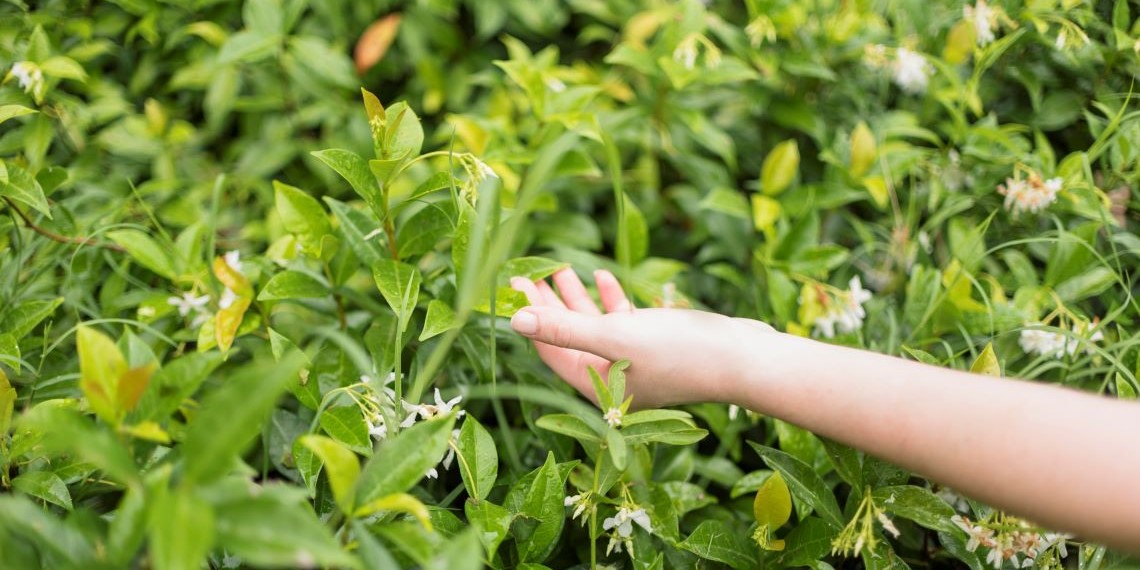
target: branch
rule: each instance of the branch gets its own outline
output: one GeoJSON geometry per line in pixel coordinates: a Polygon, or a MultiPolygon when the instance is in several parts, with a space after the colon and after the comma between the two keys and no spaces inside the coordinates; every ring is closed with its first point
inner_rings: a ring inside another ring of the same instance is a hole
{"type": "Polygon", "coordinates": [[[122,252],[127,251],[122,247],[114,243],[102,242],[91,238],[66,236],[48,230],[37,225],[8,197],[3,197],[3,199],[8,205],[24,222],[27,227],[37,233],[59,243],[83,245],[88,245],[107,248],[113,251],[122,252]]]}

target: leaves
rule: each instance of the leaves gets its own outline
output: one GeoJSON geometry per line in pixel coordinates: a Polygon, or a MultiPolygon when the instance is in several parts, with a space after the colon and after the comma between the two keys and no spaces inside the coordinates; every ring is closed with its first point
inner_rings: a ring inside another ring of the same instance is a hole
{"type": "MultiPolygon", "coordinates": [[[[762,532],[773,533],[789,521],[792,509],[791,495],[781,473],[776,472],[766,479],[757,491],[753,504],[753,514],[762,532]]],[[[773,550],[782,550],[784,546],[784,540],[773,540],[768,547],[773,550]]]]}
{"type": "Polygon", "coordinates": [[[562,480],[552,454],[548,454],[546,461],[536,473],[525,495],[519,514],[529,519],[530,523],[523,526],[515,535],[519,544],[520,556],[523,561],[541,562],[547,558],[556,545],[564,524],[563,511],[564,494],[562,480]]]}
{"type": "Polygon", "coordinates": [[[299,443],[309,449],[321,460],[335,499],[342,512],[346,514],[352,514],[354,507],[354,495],[355,485],[360,473],[360,466],[355,454],[334,440],[317,435],[307,435],[298,439],[299,443]]]}
{"type": "Polygon", "coordinates": [[[789,139],[776,145],[764,160],[761,170],[760,187],[765,194],[772,195],[780,194],[792,183],[798,171],[800,159],[798,144],[794,139],[789,139]]]}
{"type": "Polygon", "coordinates": [[[454,415],[441,418],[422,421],[384,441],[365,465],[356,485],[356,504],[366,504],[380,497],[409,490],[432,468],[441,460],[446,451],[450,434],[455,421],[454,415]]]}
{"type": "Polygon", "coordinates": [[[489,432],[473,417],[469,417],[464,420],[456,445],[457,457],[462,480],[470,496],[480,500],[485,499],[493,487],[498,474],[498,454],[494,440],[489,432]]]}
{"type": "Polygon", "coordinates": [[[377,286],[388,305],[398,317],[401,333],[410,318],[418,300],[422,278],[419,269],[401,262],[389,259],[383,259],[374,264],[372,268],[374,278],[377,286]]]}
{"type": "Polygon", "coordinates": [[[755,553],[755,546],[749,543],[748,539],[742,536],[725,522],[713,519],[701,522],[691,534],[677,546],[703,558],[723,563],[737,570],[756,568],[759,562],[755,553]]]}
{"type": "Polygon", "coordinates": [[[799,501],[803,501],[821,515],[824,520],[838,528],[843,526],[841,512],[833,493],[820,476],[809,466],[792,456],[781,451],[749,442],[753,448],[771,468],[780,473],[789,488],[799,501]]]}

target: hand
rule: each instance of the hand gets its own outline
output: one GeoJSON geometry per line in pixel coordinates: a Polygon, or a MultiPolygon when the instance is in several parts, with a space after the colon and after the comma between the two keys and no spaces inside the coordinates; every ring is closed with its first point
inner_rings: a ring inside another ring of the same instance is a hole
{"type": "Polygon", "coordinates": [[[592,366],[604,379],[613,361],[624,359],[632,361],[627,373],[627,395],[632,395],[635,409],[701,401],[730,401],[747,353],[749,341],[763,343],[768,335],[777,335],[771,327],[757,321],[733,318],[706,312],[676,309],[635,309],[626,297],[616,277],[608,271],[597,271],[594,276],[605,313],[599,310],[573,269],[565,269],[552,276],[558,294],[544,281],[532,282],[524,278],[512,278],[511,286],[524,293],[532,306],[520,310],[511,320],[512,327],[521,334],[534,340],[537,353],[551,369],[589,399],[596,400],[587,369],[592,366]]]}

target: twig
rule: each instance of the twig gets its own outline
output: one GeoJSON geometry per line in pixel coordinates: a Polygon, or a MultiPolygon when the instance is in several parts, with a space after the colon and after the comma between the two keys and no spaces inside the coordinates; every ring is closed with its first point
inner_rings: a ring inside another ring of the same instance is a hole
{"type": "Polygon", "coordinates": [[[102,247],[119,252],[127,252],[124,248],[116,244],[98,241],[92,238],[65,236],[40,227],[34,222],[8,197],[2,197],[8,205],[24,222],[27,227],[37,233],[57,242],[70,244],[87,245],[102,247]]]}

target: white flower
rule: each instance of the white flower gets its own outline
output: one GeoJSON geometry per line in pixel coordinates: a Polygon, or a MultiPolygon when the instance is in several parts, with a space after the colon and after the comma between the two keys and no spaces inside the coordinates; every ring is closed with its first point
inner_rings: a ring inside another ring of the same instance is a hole
{"type": "Polygon", "coordinates": [[[920,246],[925,252],[930,253],[932,250],[932,244],[928,233],[924,231],[919,231],[917,235],[917,239],[920,246]]]}
{"type": "Polygon", "coordinates": [[[488,178],[498,179],[499,177],[491,167],[481,160],[477,158],[473,158],[478,174],[478,179],[481,181],[488,178]]]}
{"type": "Polygon", "coordinates": [[[210,298],[208,295],[196,296],[191,292],[187,292],[178,297],[172,296],[167,299],[167,303],[177,308],[179,315],[183,317],[187,316],[192,312],[197,313],[203,311],[210,298]]]}
{"type": "Polygon", "coordinates": [[[388,429],[385,421],[382,415],[377,413],[370,418],[366,418],[366,423],[368,427],[368,431],[370,436],[378,440],[386,439],[388,433],[388,429]]]}
{"type": "MultiPolygon", "coordinates": [[[[593,511],[590,499],[590,493],[585,493],[566,497],[564,500],[564,506],[569,507],[576,507],[571,517],[573,521],[589,511],[593,511]]],[[[583,525],[587,522],[584,516],[582,522],[583,525]]]]}
{"type": "Polygon", "coordinates": [[[694,69],[698,54],[695,35],[687,37],[678,44],[673,53],[673,59],[687,69],[694,69]]]}
{"type": "Polygon", "coordinates": [[[224,551],[223,554],[223,558],[221,562],[221,568],[236,568],[240,567],[242,563],[242,559],[238,556],[232,555],[224,551]]]}
{"type": "Polygon", "coordinates": [[[975,31],[977,45],[984,46],[995,40],[994,30],[996,30],[998,22],[998,13],[987,4],[985,0],[978,0],[974,6],[966,5],[963,8],[963,15],[965,19],[971,22],[975,31]]]}
{"type": "Polygon", "coordinates": [[[854,276],[849,283],[849,290],[832,300],[826,312],[815,320],[814,324],[817,331],[826,338],[834,338],[837,328],[839,333],[848,333],[856,331],[861,327],[866,314],[863,305],[872,298],[871,292],[863,288],[859,276],[854,276]]]}
{"type": "MultiPolygon", "coordinates": [[[[1074,355],[1081,344],[1081,336],[1088,335],[1086,341],[1089,345],[1104,339],[1103,333],[1095,324],[1079,327],[1068,334],[1062,331],[1056,332],[1038,329],[1025,329],[1020,332],[1019,343],[1024,352],[1048,357],[1061,358],[1074,355]]],[[[1094,351],[1091,346],[1086,346],[1085,352],[1090,354],[1094,351]]],[[[1044,323],[1028,323],[1027,326],[1044,326],[1044,323]]]]}
{"type": "Polygon", "coordinates": [[[151,317],[155,316],[156,312],[155,308],[152,306],[140,306],[138,309],[138,315],[141,317],[151,317]]]}
{"type": "Polygon", "coordinates": [[[27,93],[31,94],[38,99],[43,96],[45,86],[43,73],[39,66],[34,63],[27,61],[23,61],[14,63],[10,71],[10,76],[16,78],[21,88],[27,93]]]}
{"type": "Polygon", "coordinates": [[[553,77],[544,78],[544,82],[548,88],[552,91],[557,93],[565,91],[566,87],[565,83],[558,79],[553,77]]]}
{"type": "Polygon", "coordinates": [[[727,411],[728,417],[730,421],[735,419],[739,416],[740,408],[739,406],[734,404],[730,404],[727,411]]]}
{"type": "Polygon", "coordinates": [[[240,260],[240,250],[233,250],[224,254],[224,260],[234,271],[241,272],[242,268],[242,264],[240,260]]]}
{"type": "MultiPolygon", "coordinates": [[[[435,404],[411,404],[407,402],[403,403],[404,408],[411,412],[400,425],[400,427],[409,427],[415,423],[417,414],[424,420],[451,413],[454,407],[462,400],[462,396],[457,396],[448,401],[443,401],[439,390],[437,387],[434,392],[435,404]]],[[[461,410],[457,412],[457,418],[463,416],[465,412],[461,410]]]]}
{"type": "Polygon", "coordinates": [[[219,299],[218,304],[220,309],[228,309],[238,298],[235,292],[228,287],[226,287],[219,299]]]}
{"type": "Polygon", "coordinates": [[[621,411],[618,407],[612,407],[608,410],[607,410],[603,417],[608,424],[612,427],[621,427],[623,415],[621,411]]]}
{"type": "Polygon", "coordinates": [[[632,523],[636,522],[640,526],[648,532],[651,532],[651,521],[644,509],[641,508],[633,509],[623,506],[617,512],[614,516],[604,519],[603,524],[603,530],[608,531],[612,529],[616,529],[616,535],[623,539],[629,539],[632,535],[632,523]]]}
{"type": "Polygon", "coordinates": [[[894,522],[881,511],[876,513],[877,518],[885,531],[889,532],[895,538],[899,537],[900,533],[893,523],[894,522]]]}
{"type": "Polygon", "coordinates": [[[1046,208],[1055,201],[1057,195],[1063,187],[1063,180],[1058,177],[1043,181],[1037,174],[1033,173],[1027,179],[1007,178],[1005,185],[998,185],[998,193],[1005,196],[1004,207],[1016,215],[1026,211],[1036,213],[1046,208]]]}
{"type": "Polygon", "coordinates": [[[425,473],[425,477],[431,479],[437,479],[438,477],[438,473],[437,469],[433,468],[429,468],[425,473]]]}
{"type": "Polygon", "coordinates": [[[461,432],[459,429],[454,429],[450,434],[448,451],[441,462],[445,470],[449,469],[456,455],[456,443],[461,432]]]}
{"type": "Polygon", "coordinates": [[[897,48],[896,57],[892,64],[893,78],[896,84],[904,91],[911,94],[921,94],[927,89],[929,78],[933,71],[933,66],[920,54],[906,48],[897,48]]]}

